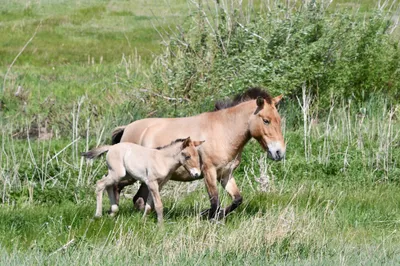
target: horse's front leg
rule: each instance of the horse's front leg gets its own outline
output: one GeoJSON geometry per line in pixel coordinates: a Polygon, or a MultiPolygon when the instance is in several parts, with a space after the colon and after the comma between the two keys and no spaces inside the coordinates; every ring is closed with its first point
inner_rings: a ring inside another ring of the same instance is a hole
{"type": "Polygon", "coordinates": [[[225,208],[222,212],[222,216],[225,216],[236,209],[242,202],[242,197],[234,179],[233,175],[233,171],[239,166],[240,162],[240,157],[233,161],[228,171],[224,172],[219,180],[219,181],[228,194],[231,196],[233,201],[232,204],[225,208]]]}
{"type": "Polygon", "coordinates": [[[220,204],[218,195],[217,182],[217,173],[215,167],[204,164],[203,167],[203,171],[204,179],[207,191],[209,196],[211,207],[210,209],[202,212],[202,216],[208,212],[208,216],[210,220],[213,219],[218,219],[219,217],[219,210],[220,204]]]}
{"type": "Polygon", "coordinates": [[[234,179],[233,175],[229,174],[221,178],[220,182],[226,191],[232,198],[232,204],[223,209],[222,213],[220,213],[221,218],[227,215],[231,212],[235,210],[242,202],[242,197],[234,179]]]}

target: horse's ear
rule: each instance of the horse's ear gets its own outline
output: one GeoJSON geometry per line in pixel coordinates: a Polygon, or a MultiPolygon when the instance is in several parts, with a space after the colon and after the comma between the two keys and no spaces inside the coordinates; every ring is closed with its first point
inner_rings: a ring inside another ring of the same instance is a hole
{"type": "Polygon", "coordinates": [[[182,144],[182,149],[183,149],[189,146],[191,141],[190,136],[184,140],[182,144]]]}
{"type": "Polygon", "coordinates": [[[278,96],[273,98],[272,101],[275,106],[278,105],[281,100],[282,100],[283,96],[282,94],[278,96]]]}
{"type": "Polygon", "coordinates": [[[260,96],[258,96],[256,100],[257,106],[261,108],[263,107],[264,103],[264,98],[260,96]]]}
{"type": "Polygon", "coordinates": [[[201,141],[193,141],[193,143],[195,147],[200,146],[203,142],[204,144],[205,140],[201,141]]]}

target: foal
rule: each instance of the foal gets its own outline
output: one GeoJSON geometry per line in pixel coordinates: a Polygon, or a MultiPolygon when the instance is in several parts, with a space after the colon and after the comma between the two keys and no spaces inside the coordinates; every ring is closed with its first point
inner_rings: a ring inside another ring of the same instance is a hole
{"type": "Polygon", "coordinates": [[[146,184],[150,190],[149,201],[146,205],[145,216],[150,210],[150,205],[154,204],[157,215],[158,222],[162,224],[163,218],[163,208],[159,192],[164,184],[168,181],[171,175],[178,167],[182,166],[189,172],[192,177],[199,177],[201,173],[199,156],[196,147],[200,145],[204,141],[192,141],[189,137],[185,139],[177,139],[166,146],[155,149],[147,148],[136,144],[124,142],[114,145],[108,145],[99,147],[82,154],[82,156],[90,159],[95,158],[108,151],[106,158],[108,169],[108,174],[98,181],[96,187],[97,200],[96,217],[102,217],[102,197],[104,189],[107,190],[111,206],[111,215],[114,215],[119,210],[114,192],[114,188],[120,181],[129,180],[139,181],[146,184]]]}

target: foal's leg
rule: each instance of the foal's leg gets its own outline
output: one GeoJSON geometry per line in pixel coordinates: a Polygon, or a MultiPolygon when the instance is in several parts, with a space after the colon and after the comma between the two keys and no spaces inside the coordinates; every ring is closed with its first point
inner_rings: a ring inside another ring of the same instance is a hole
{"type": "Polygon", "coordinates": [[[153,201],[155,210],[157,214],[157,219],[159,224],[162,224],[163,222],[163,207],[160,195],[159,188],[160,187],[157,182],[158,181],[153,181],[148,183],[148,187],[153,201]]]}
{"type": "Polygon", "coordinates": [[[122,188],[121,190],[119,184],[118,184],[113,186],[115,199],[117,205],[119,205],[120,195],[120,194],[122,190],[122,188]]]}
{"type": "Polygon", "coordinates": [[[110,210],[110,216],[115,216],[116,214],[119,210],[118,204],[115,192],[115,189],[116,185],[112,185],[114,186],[109,186],[106,188],[108,195],[111,207],[110,210]]]}
{"type": "MultiPolygon", "coordinates": [[[[138,191],[133,198],[133,204],[136,209],[140,210],[144,210],[145,206],[145,203],[148,197],[149,193],[147,186],[143,183],[142,183],[138,191]]],[[[130,185],[130,183],[120,182],[115,189],[116,199],[117,197],[117,203],[119,203],[119,196],[121,192],[125,186],[130,185]]]]}
{"type": "Polygon", "coordinates": [[[153,205],[153,199],[151,195],[150,193],[146,201],[144,208],[143,218],[144,218],[151,212],[153,205]]]}
{"type": "Polygon", "coordinates": [[[102,200],[104,189],[109,186],[112,186],[113,184],[113,180],[109,173],[107,176],[103,176],[103,177],[101,180],[97,181],[96,188],[96,199],[97,197],[96,211],[95,216],[97,217],[101,217],[102,215],[102,200]]]}
{"type": "Polygon", "coordinates": [[[115,163],[111,161],[108,161],[109,167],[109,171],[107,176],[102,178],[101,180],[97,182],[96,193],[97,191],[97,202],[96,217],[102,217],[102,197],[104,189],[107,188],[107,193],[108,191],[111,207],[111,213],[118,211],[118,205],[116,204],[116,200],[114,194],[114,187],[117,183],[122,178],[126,175],[126,170],[122,163],[115,163]]]}

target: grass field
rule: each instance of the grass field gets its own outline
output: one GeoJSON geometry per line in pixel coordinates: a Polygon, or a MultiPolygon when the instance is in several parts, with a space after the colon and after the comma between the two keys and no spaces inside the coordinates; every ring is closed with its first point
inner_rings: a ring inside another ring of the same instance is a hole
{"type": "MultiPolygon", "coordinates": [[[[136,185],[124,192],[118,217],[94,219],[95,205],[94,185],[106,169],[104,161],[87,162],[78,155],[89,148],[109,141],[112,128],[146,116],[163,116],[163,108],[173,108],[171,103],[158,96],[149,100],[142,90],[155,84],[150,76],[162,61],[152,61],[160,55],[165,56],[166,38],[182,40],[182,29],[196,18],[194,5],[185,1],[71,1],[14,1],[0,6],[0,75],[2,79],[0,94],[0,198],[0,265],[121,265],[125,264],[212,265],[228,264],[233,265],[398,265],[400,261],[400,105],[383,94],[357,104],[344,99],[331,102],[329,110],[307,109],[301,96],[287,100],[280,110],[284,118],[283,129],[287,146],[286,160],[279,162],[267,161],[256,141],[251,141],[245,149],[242,162],[235,176],[244,198],[243,204],[223,222],[210,222],[199,217],[200,211],[210,206],[202,180],[189,183],[169,182],[163,191],[165,225],[158,228],[154,214],[144,220],[141,213],[133,209],[130,199],[137,189],[136,185]],[[156,98],[162,108],[154,109],[156,98]]],[[[376,7],[378,1],[335,1],[330,8],[359,9],[367,14],[376,7]]],[[[210,110],[214,102],[207,102],[199,109],[182,109],[182,115],[210,110]]],[[[223,206],[231,201],[220,187],[223,206]]],[[[110,205],[104,200],[105,210],[110,205]]]]}

